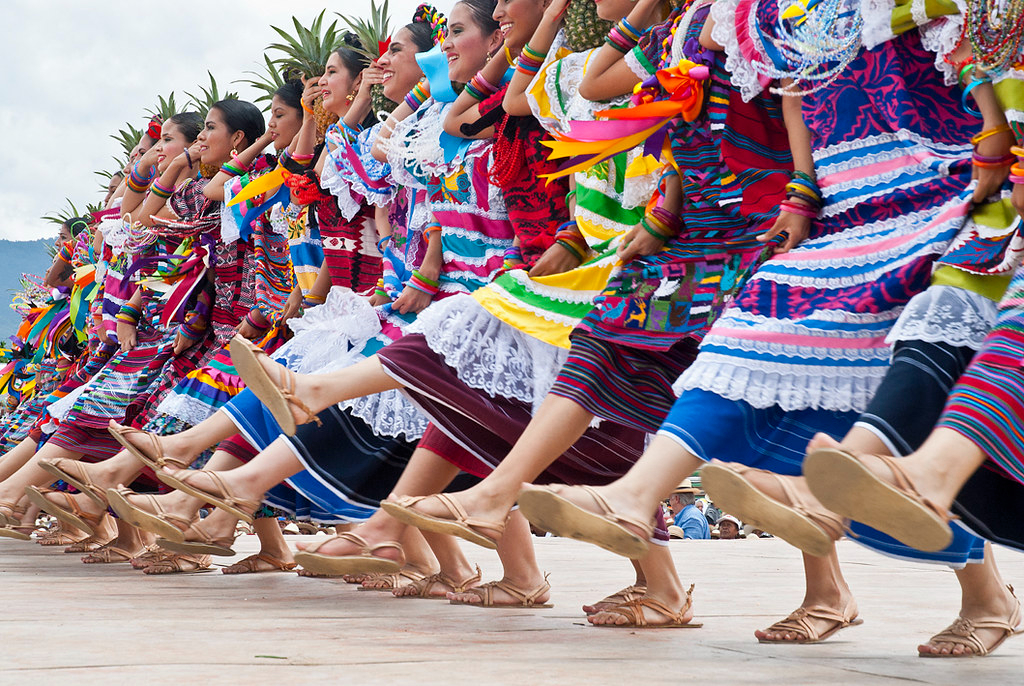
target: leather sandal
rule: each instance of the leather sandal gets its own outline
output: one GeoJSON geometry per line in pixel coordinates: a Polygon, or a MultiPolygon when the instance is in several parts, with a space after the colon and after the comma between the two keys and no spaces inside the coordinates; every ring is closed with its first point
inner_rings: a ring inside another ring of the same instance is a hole
{"type": "Polygon", "coordinates": [[[251,555],[221,570],[225,574],[243,574],[286,571],[290,571],[296,568],[297,564],[293,562],[285,562],[266,553],[260,553],[251,555]],[[260,567],[261,562],[271,566],[269,569],[260,567]]]}
{"type": "Polygon", "coordinates": [[[108,430],[115,440],[137,459],[155,472],[160,472],[165,467],[169,466],[178,469],[187,469],[192,462],[186,463],[178,459],[166,456],[158,435],[131,427],[124,426],[112,421],[108,430]],[[139,434],[145,437],[150,445],[149,452],[135,445],[128,440],[128,435],[139,434]]]}
{"type": "MultiPolygon", "coordinates": [[[[1019,635],[1024,631],[1021,627],[1021,605],[1018,599],[1015,609],[1008,620],[996,617],[977,620],[971,620],[960,616],[948,627],[929,639],[929,643],[947,643],[964,646],[972,651],[961,654],[945,653],[919,653],[919,657],[942,658],[984,657],[994,651],[1009,637],[1019,635]],[[1002,633],[991,644],[985,645],[976,634],[976,629],[999,629],[1002,633]]],[[[1013,586],[1008,586],[1009,591],[1013,594],[1013,586]]]]}
{"type": "Polygon", "coordinates": [[[877,476],[861,460],[868,455],[859,455],[837,448],[822,448],[809,453],[803,464],[803,471],[812,492],[824,505],[838,514],[883,532],[909,546],[927,552],[935,552],[947,548],[954,537],[949,525],[952,515],[925,498],[916,489],[900,463],[900,459],[881,455],[871,455],[888,467],[894,477],[892,484],[877,476]]]}
{"type": "Polygon", "coordinates": [[[773,624],[763,631],[768,632],[793,632],[801,636],[794,640],[770,640],[759,638],[759,643],[778,644],[799,644],[816,643],[826,640],[839,631],[846,628],[863,624],[863,620],[858,618],[856,605],[851,601],[842,613],[830,607],[820,606],[800,607],[784,619],[773,624]],[[811,619],[825,620],[832,623],[825,631],[821,632],[809,621],[811,619]]]}
{"type": "Polygon", "coordinates": [[[614,614],[627,618],[627,622],[620,624],[594,624],[594,626],[605,628],[645,628],[650,629],[673,628],[701,628],[703,624],[684,618],[692,606],[692,593],[695,585],[691,585],[686,594],[686,600],[683,607],[677,612],[660,601],[648,597],[634,598],[602,612],[614,614]],[[668,620],[664,623],[650,624],[644,611],[645,607],[668,620]]]}
{"type": "Polygon", "coordinates": [[[20,526],[16,527],[8,526],[0,526],[0,537],[5,538],[9,538],[17,540],[27,541],[31,540],[31,534],[35,527],[33,526],[20,526]]]}
{"type": "Polygon", "coordinates": [[[90,536],[94,536],[98,527],[106,515],[105,510],[97,515],[85,513],[80,507],[72,494],[62,491],[44,491],[34,486],[29,486],[24,490],[30,501],[59,520],[84,532],[90,536]],[[65,500],[64,506],[59,505],[46,497],[48,492],[59,493],[65,500]]]}
{"type": "Polygon", "coordinates": [[[109,506],[106,500],[105,489],[95,484],[89,476],[84,466],[78,461],[61,458],[41,460],[38,466],[42,469],[55,477],[68,483],[95,502],[99,506],[105,509],[109,506]]]}
{"type": "Polygon", "coordinates": [[[613,606],[619,605],[643,598],[647,592],[646,586],[631,585],[606,597],[590,606],[584,606],[584,612],[589,615],[597,614],[613,606]],[[587,612],[586,607],[595,607],[601,605],[606,605],[610,607],[587,612]]]}
{"type": "Polygon", "coordinates": [[[90,536],[70,545],[63,550],[64,554],[80,554],[93,552],[112,542],[116,536],[101,540],[95,537],[90,536]]]}
{"type": "Polygon", "coordinates": [[[165,551],[155,544],[151,544],[140,553],[130,560],[129,563],[134,569],[141,570],[163,559],[172,555],[172,553],[165,551]]]}
{"type": "Polygon", "coordinates": [[[468,602],[451,599],[449,604],[456,605],[469,605],[477,607],[494,608],[517,608],[540,609],[554,607],[549,603],[538,603],[537,599],[549,591],[551,587],[547,580],[547,574],[545,574],[544,581],[537,587],[529,591],[518,588],[506,580],[493,581],[466,589],[463,593],[474,595],[481,599],[479,603],[468,602]],[[494,589],[500,590],[516,599],[518,603],[506,604],[495,604],[494,599],[494,589]]]}
{"type": "Polygon", "coordinates": [[[155,542],[160,548],[182,554],[205,555],[212,555],[228,557],[234,557],[237,553],[231,548],[237,536],[233,536],[230,540],[216,539],[207,532],[201,521],[197,520],[192,522],[189,527],[184,533],[181,541],[174,541],[162,538],[158,538],[155,542]]]}
{"type": "Polygon", "coordinates": [[[184,540],[184,531],[196,517],[186,517],[164,509],[158,497],[150,494],[139,494],[124,486],[114,489],[108,489],[106,493],[111,508],[124,520],[138,528],[162,537],[167,540],[180,541],[184,540]],[[142,503],[133,503],[130,498],[140,499],[142,503]]]}
{"type": "Polygon", "coordinates": [[[358,586],[357,590],[362,591],[384,591],[389,592],[426,578],[426,575],[416,570],[403,568],[397,572],[372,574],[367,578],[358,586]]]}
{"type": "Polygon", "coordinates": [[[16,517],[19,509],[16,502],[6,501],[0,501],[0,526],[13,526],[20,525],[20,519],[16,517]],[[11,513],[4,512],[4,510],[8,511],[11,513]]]}
{"type": "Polygon", "coordinates": [[[631,559],[640,559],[648,553],[648,542],[653,532],[653,523],[619,515],[613,511],[599,491],[589,486],[566,487],[580,490],[589,495],[598,508],[597,512],[591,512],[563,497],[553,489],[559,486],[528,487],[519,493],[518,501],[522,514],[532,523],[544,530],[558,536],[585,541],[631,559]],[[623,526],[627,524],[642,532],[643,537],[623,526]]]}
{"type": "Polygon", "coordinates": [[[211,571],[211,558],[207,555],[185,555],[173,554],[156,561],[142,570],[146,575],[156,575],[178,573],[197,573],[211,571]]]}
{"type": "Polygon", "coordinates": [[[261,505],[261,501],[237,498],[230,490],[217,472],[204,470],[177,470],[171,473],[162,470],[155,472],[159,480],[171,487],[200,499],[228,512],[249,524],[254,523],[254,514],[261,505]],[[199,488],[189,483],[188,479],[199,473],[208,477],[217,491],[212,491],[199,488]]]}
{"type": "Polygon", "coordinates": [[[351,532],[345,532],[335,536],[316,541],[308,549],[295,552],[295,562],[313,573],[337,576],[344,574],[388,572],[398,572],[402,566],[398,561],[374,555],[375,551],[385,548],[393,548],[402,553],[402,545],[394,541],[388,541],[371,546],[365,539],[351,532]],[[336,556],[322,554],[317,552],[326,542],[339,539],[355,544],[360,549],[358,555],[336,556]]]}
{"type": "Polygon", "coordinates": [[[715,460],[705,465],[700,471],[701,483],[718,507],[738,517],[744,522],[773,534],[810,555],[822,557],[830,554],[836,541],[842,536],[845,530],[842,518],[823,508],[814,506],[799,495],[787,477],[736,463],[726,463],[715,460]],[[753,485],[746,475],[752,472],[768,475],[775,480],[784,494],[785,502],[770,497],[753,485]]]}
{"type": "Polygon", "coordinates": [[[404,589],[414,589],[416,593],[408,593],[396,594],[396,597],[403,598],[437,599],[446,600],[448,592],[462,593],[478,585],[483,577],[479,566],[477,566],[475,575],[461,582],[457,582],[450,577],[440,572],[429,575],[407,585],[404,589]],[[437,585],[443,585],[449,589],[439,595],[430,593],[437,585]]]}
{"type": "Polygon", "coordinates": [[[239,335],[235,335],[230,342],[229,349],[233,366],[247,386],[268,409],[285,435],[293,436],[297,429],[297,424],[291,410],[293,405],[306,415],[305,423],[315,422],[318,426],[323,424],[312,410],[299,398],[295,395],[296,383],[296,375],[288,368],[281,366],[278,381],[274,381],[260,363],[259,356],[268,356],[265,351],[239,335]]]}
{"type": "Polygon", "coordinates": [[[130,562],[140,551],[129,551],[110,545],[106,545],[81,558],[82,562],[88,564],[121,563],[130,562]]]}
{"type": "Polygon", "coordinates": [[[388,499],[381,502],[381,509],[399,521],[426,531],[457,536],[491,550],[497,548],[497,540],[476,530],[483,528],[494,530],[500,534],[504,532],[505,526],[504,522],[493,522],[471,518],[462,506],[452,497],[443,493],[426,496],[402,496],[396,499],[388,499]],[[447,509],[452,517],[446,518],[430,515],[414,509],[415,504],[427,499],[435,499],[447,509]]]}

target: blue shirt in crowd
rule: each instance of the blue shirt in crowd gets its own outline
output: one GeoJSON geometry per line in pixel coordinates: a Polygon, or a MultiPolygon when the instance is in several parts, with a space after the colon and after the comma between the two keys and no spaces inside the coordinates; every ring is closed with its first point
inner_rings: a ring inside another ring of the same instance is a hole
{"type": "Polygon", "coordinates": [[[674,524],[683,530],[686,539],[710,539],[710,528],[706,519],[697,507],[691,504],[686,506],[678,513],[674,519],[674,524]]]}

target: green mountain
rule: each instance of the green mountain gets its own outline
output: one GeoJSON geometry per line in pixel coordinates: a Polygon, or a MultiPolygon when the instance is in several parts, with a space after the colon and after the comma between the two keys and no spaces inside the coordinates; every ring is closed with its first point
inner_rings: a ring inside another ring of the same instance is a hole
{"type": "Polygon", "coordinates": [[[51,260],[47,252],[46,245],[53,242],[51,238],[33,241],[18,241],[0,240],[0,340],[14,334],[21,322],[20,315],[9,307],[14,293],[21,289],[20,280],[22,273],[29,273],[42,277],[51,264],[51,260]]]}

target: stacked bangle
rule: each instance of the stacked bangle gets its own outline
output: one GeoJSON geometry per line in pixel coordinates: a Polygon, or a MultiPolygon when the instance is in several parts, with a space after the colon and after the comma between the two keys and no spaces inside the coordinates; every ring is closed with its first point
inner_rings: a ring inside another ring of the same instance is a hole
{"type": "Polygon", "coordinates": [[[384,280],[383,278],[379,278],[374,290],[375,294],[382,296],[389,299],[388,293],[384,290],[385,286],[384,280]]]}
{"type": "Polygon", "coordinates": [[[651,235],[663,241],[666,241],[678,235],[682,228],[682,221],[680,217],[661,207],[654,207],[649,210],[641,220],[642,227],[651,235]]]}
{"type": "Polygon", "coordinates": [[[244,319],[247,324],[258,331],[262,331],[269,327],[269,321],[265,324],[261,324],[257,322],[253,316],[253,312],[251,311],[247,313],[244,319]]]}
{"type": "Polygon", "coordinates": [[[798,200],[809,205],[815,210],[815,214],[811,216],[816,216],[823,203],[821,192],[814,178],[805,172],[795,171],[791,173],[791,180],[786,186],[786,196],[787,200],[798,200]]]}
{"type": "Polygon", "coordinates": [[[442,227],[439,222],[434,221],[427,224],[423,231],[424,235],[429,239],[430,234],[436,232],[440,234],[442,227]]]}
{"type": "Polygon", "coordinates": [[[555,243],[561,246],[569,252],[581,262],[585,261],[589,248],[585,241],[572,227],[576,226],[575,222],[570,221],[561,225],[555,235],[555,243]]]}
{"type": "Polygon", "coordinates": [[[499,90],[493,85],[479,72],[465,86],[464,91],[476,100],[481,101],[494,94],[499,90]]]}
{"type": "Polygon", "coordinates": [[[1016,156],[1018,160],[1017,164],[1013,165],[1010,170],[1009,181],[1016,185],[1024,184],[1024,148],[1017,146],[1013,146],[1010,151],[1012,155],[1016,156]]]}
{"type": "Polygon", "coordinates": [[[630,51],[638,44],[641,33],[628,22],[624,17],[617,25],[612,28],[605,40],[606,43],[616,50],[624,54],[630,51]]]}
{"type": "Polygon", "coordinates": [[[540,53],[533,49],[528,45],[525,45],[516,62],[516,71],[532,77],[538,73],[546,58],[546,55],[540,53]]]}
{"type": "Polygon", "coordinates": [[[245,174],[247,170],[235,162],[226,162],[221,166],[220,171],[225,173],[232,177],[236,177],[245,174]]]}
{"type": "Polygon", "coordinates": [[[506,269],[512,269],[522,264],[524,261],[521,249],[519,246],[511,246],[505,250],[504,254],[503,267],[506,269]]]}
{"type": "Polygon", "coordinates": [[[119,311],[115,316],[115,319],[119,322],[123,322],[136,326],[141,316],[140,310],[127,303],[122,305],[119,311]]]}
{"type": "Polygon", "coordinates": [[[205,329],[201,330],[193,328],[190,323],[184,323],[179,327],[178,331],[182,336],[192,341],[197,341],[202,337],[205,332],[205,329]]]}
{"type": "Polygon", "coordinates": [[[158,197],[165,199],[170,198],[174,192],[174,188],[168,188],[162,185],[159,180],[153,180],[150,186],[150,191],[158,197]]]}
{"type": "Polygon", "coordinates": [[[780,208],[783,211],[812,219],[818,217],[818,209],[812,208],[793,202],[785,201],[781,203],[780,208]]]}
{"type": "Polygon", "coordinates": [[[419,81],[405,97],[405,103],[414,111],[418,109],[430,96],[429,85],[419,81]]]}
{"type": "Polygon", "coordinates": [[[149,186],[153,178],[152,174],[149,176],[143,176],[138,172],[139,166],[137,161],[131,169],[126,182],[129,188],[133,191],[139,193],[144,193],[149,186]]]}
{"type": "Polygon", "coordinates": [[[1014,155],[995,156],[997,157],[981,155],[975,151],[972,156],[972,162],[974,166],[981,168],[1003,168],[1011,166],[1018,160],[1014,155]]]}
{"type": "Polygon", "coordinates": [[[991,78],[985,75],[979,76],[976,69],[972,74],[972,79],[964,89],[961,98],[964,111],[978,118],[982,118],[982,114],[978,110],[971,108],[968,104],[968,97],[975,88],[984,83],[991,83],[991,78]]]}
{"type": "Polygon", "coordinates": [[[406,285],[429,295],[433,296],[437,294],[440,286],[439,282],[423,276],[418,270],[414,270],[406,285]]]}
{"type": "Polygon", "coordinates": [[[972,145],[976,146],[984,140],[992,136],[1007,132],[1013,131],[1009,124],[1002,124],[991,129],[985,130],[972,137],[971,141],[972,145]]]}

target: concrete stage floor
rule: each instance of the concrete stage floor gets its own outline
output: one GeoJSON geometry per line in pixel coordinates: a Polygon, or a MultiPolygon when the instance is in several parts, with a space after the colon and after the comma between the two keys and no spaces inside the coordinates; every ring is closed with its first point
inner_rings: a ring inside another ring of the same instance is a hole
{"type": "MultiPolygon", "coordinates": [[[[799,553],[780,541],[674,541],[671,548],[685,582],[696,582],[695,607],[701,630],[604,630],[588,626],[579,607],[630,583],[628,562],[594,547],[564,539],[538,539],[538,560],[551,574],[554,609],[500,610],[451,606],[442,601],[395,599],[386,594],[361,591],[338,580],[306,579],[291,573],[227,576],[218,572],[148,578],[124,565],[83,565],[75,555],[0,538],[0,684],[56,683],[263,684],[640,684],[874,684],[890,682],[940,684],[1013,684],[1024,680],[1024,639],[1009,639],[993,656],[982,659],[945,660],[917,658],[915,646],[954,620],[960,604],[955,576],[944,567],[915,565],[890,560],[844,540],[839,552],[865,624],[843,631],[822,645],[759,645],[751,634],[797,607],[803,591],[799,553]]],[[[1024,555],[1004,549],[995,550],[1006,581],[1024,589],[1024,555]]],[[[495,554],[466,544],[467,553],[483,567],[485,581],[499,572],[495,554]]],[[[255,536],[238,539],[239,558],[256,550],[255,536]]]]}

